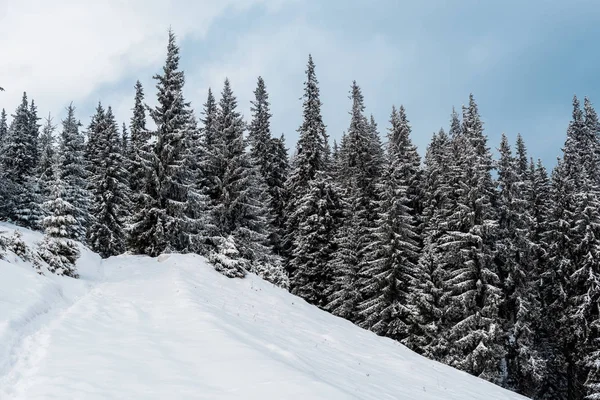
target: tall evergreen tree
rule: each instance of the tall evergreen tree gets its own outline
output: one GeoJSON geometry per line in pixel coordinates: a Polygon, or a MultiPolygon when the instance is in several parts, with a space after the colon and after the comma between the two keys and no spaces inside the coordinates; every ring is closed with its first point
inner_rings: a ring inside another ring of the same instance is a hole
{"type": "Polygon", "coordinates": [[[3,108],[0,113],[0,148],[3,147],[8,136],[7,114],[4,108],[3,108]]]}
{"type": "Polygon", "coordinates": [[[365,276],[364,284],[361,288],[363,302],[360,307],[360,312],[363,326],[372,330],[379,334],[401,341],[408,339],[411,311],[408,306],[416,276],[419,250],[419,241],[416,223],[413,213],[410,190],[420,172],[419,168],[420,160],[415,147],[409,136],[410,130],[402,107],[399,115],[394,106],[391,116],[391,128],[388,135],[388,161],[379,188],[381,199],[379,203],[379,218],[376,225],[374,241],[371,245],[374,250],[368,257],[371,261],[363,272],[365,276]]]}
{"type": "Polygon", "coordinates": [[[71,103],[67,109],[67,116],[62,122],[62,131],[59,139],[58,160],[58,173],[62,188],[64,192],[61,196],[62,200],[74,209],[70,212],[74,219],[73,228],[69,230],[68,238],[76,240],[83,240],[85,237],[85,233],[87,225],[90,220],[89,207],[89,195],[86,182],[87,176],[84,157],[85,153],[83,136],[79,133],[79,128],[81,124],[75,117],[75,109],[71,103]]]}
{"type": "MultiPolygon", "coordinates": [[[[446,223],[447,214],[452,212],[451,204],[454,197],[450,170],[452,159],[452,145],[449,135],[442,129],[434,135],[426,153],[423,186],[423,207],[421,231],[423,236],[422,250],[420,255],[416,283],[411,295],[410,303],[413,307],[414,313],[410,327],[410,335],[407,344],[410,348],[428,357],[438,361],[446,361],[450,346],[442,330],[447,326],[446,317],[446,310],[450,294],[447,288],[447,273],[446,266],[443,261],[446,254],[439,240],[447,234],[449,228],[446,223]]],[[[460,130],[460,125],[457,114],[453,112],[453,137],[457,135],[460,130]]]]}
{"type": "Polygon", "coordinates": [[[13,196],[10,208],[9,217],[18,224],[35,229],[39,228],[42,215],[40,204],[39,190],[35,176],[38,160],[37,142],[39,133],[38,119],[35,104],[28,102],[26,93],[24,93],[20,104],[15,112],[3,152],[2,163],[7,177],[12,183],[17,191],[13,196]]]}
{"type": "Polygon", "coordinates": [[[39,146],[40,162],[39,162],[37,175],[39,178],[41,193],[44,202],[50,200],[51,194],[51,189],[54,178],[54,172],[57,160],[56,157],[55,139],[54,134],[56,127],[50,114],[49,114],[43,127],[38,144],[39,146]]]}
{"type": "Polygon", "coordinates": [[[169,30],[169,36],[166,59],[162,74],[158,74],[153,77],[157,81],[158,97],[158,105],[149,112],[156,125],[156,141],[149,157],[150,166],[146,180],[146,199],[144,207],[134,215],[130,234],[134,237],[132,245],[134,251],[155,256],[165,251],[184,251],[189,245],[189,221],[186,215],[188,195],[191,178],[186,168],[190,136],[190,119],[191,109],[183,97],[184,73],[179,70],[179,48],[176,43],[174,33],[169,30]]]}
{"type": "Polygon", "coordinates": [[[94,135],[96,142],[96,154],[92,155],[91,161],[96,165],[94,174],[90,176],[92,199],[91,211],[95,218],[87,232],[87,242],[92,250],[104,258],[120,254],[125,250],[124,218],[127,202],[126,194],[127,190],[127,183],[125,177],[125,167],[123,162],[121,137],[119,135],[118,127],[110,106],[105,113],[100,108],[95,118],[94,135]]]}
{"type": "Polygon", "coordinates": [[[241,115],[237,110],[237,102],[229,82],[226,78],[217,114],[217,135],[221,136],[222,144],[219,163],[225,166],[222,176],[217,177],[220,184],[220,195],[213,210],[215,224],[221,237],[233,236],[241,257],[247,261],[249,270],[263,276],[279,276],[278,280],[283,278],[282,271],[271,271],[267,275],[263,270],[270,266],[276,270],[280,270],[281,266],[278,257],[274,256],[267,243],[268,227],[268,205],[269,199],[267,190],[258,170],[254,165],[249,154],[245,152],[244,132],[245,126],[241,115]]]}
{"type": "Polygon", "coordinates": [[[136,204],[138,199],[143,197],[144,186],[147,179],[149,152],[150,150],[149,145],[150,133],[146,126],[146,112],[144,104],[144,93],[142,84],[137,80],[135,87],[135,93],[133,113],[130,123],[129,163],[130,179],[130,189],[134,202],[134,210],[139,211],[140,205],[136,204]]]}
{"type": "Polygon", "coordinates": [[[292,292],[313,304],[323,307],[327,305],[327,294],[334,281],[337,272],[332,264],[335,247],[335,239],[339,224],[342,219],[342,206],[336,189],[331,179],[323,172],[319,172],[315,178],[309,182],[309,192],[305,194],[293,216],[294,220],[298,221],[299,225],[291,261],[291,268],[294,272],[291,278],[293,285],[292,292]]]}
{"type": "Polygon", "coordinates": [[[77,245],[71,238],[78,236],[80,227],[76,217],[76,208],[64,199],[68,196],[66,186],[60,178],[61,174],[57,171],[52,189],[52,198],[44,205],[49,212],[43,222],[45,235],[40,245],[38,252],[40,256],[48,265],[49,272],[59,275],[64,275],[76,278],[78,277],[75,264],[79,256],[79,250],[77,245]]]}
{"type": "Polygon", "coordinates": [[[276,253],[280,252],[282,235],[284,227],[283,210],[285,198],[285,181],[288,171],[287,155],[282,136],[280,140],[272,137],[270,127],[270,117],[268,95],[263,78],[259,77],[254,93],[255,97],[251,108],[252,120],[249,126],[248,140],[250,145],[250,156],[258,171],[265,183],[270,197],[269,211],[271,219],[270,224],[269,241],[276,253]]]}
{"type": "Polygon", "coordinates": [[[445,284],[449,295],[446,323],[443,334],[447,336],[451,344],[446,362],[453,366],[490,381],[498,381],[500,377],[500,361],[504,354],[500,343],[501,331],[498,321],[498,307],[501,296],[498,277],[493,261],[494,252],[493,245],[496,222],[492,202],[494,189],[490,172],[492,165],[491,155],[487,146],[476,104],[471,95],[469,107],[464,107],[462,126],[458,129],[456,125],[457,119],[454,114],[451,127],[452,141],[452,160],[450,166],[452,197],[444,209],[446,230],[437,241],[444,253],[440,259],[447,276],[445,284]]]}
{"type": "MultiPolygon", "coordinates": [[[[342,194],[353,216],[345,221],[348,225],[345,230],[348,235],[339,238],[336,264],[340,271],[347,271],[353,276],[358,275],[357,287],[353,289],[360,293],[356,300],[360,302],[362,298],[361,289],[368,286],[370,278],[368,274],[372,256],[369,247],[374,241],[374,232],[378,215],[378,184],[381,177],[381,166],[373,131],[364,115],[364,100],[360,89],[354,81],[351,90],[352,108],[350,125],[344,145],[341,167],[343,177],[340,182],[342,186],[342,194]],[[351,266],[343,266],[343,262],[352,262],[357,264],[351,266]]],[[[335,304],[339,298],[346,296],[348,277],[339,276],[335,278],[344,281],[336,284],[339,289],[332,292],[330,302],[335,304]]],[[[357,314],[350,319],[356,322],[361,322],[363,316],[357,314]]]]}
{"type": "Polygon", "coordinates": [[[534,331],[540,319],[540,306],[536,284],[536,250],[532,238],[533,219],[529,211],[529,185],[526,150],[521,137],[517,142],[517,157],[513,157],[507,137],[503,134],[499,150],[498,177],[499,192],[498,207],[498,233],[496,258],[503,295],[503,300],[499,309],[499,316],[504,323],[506,357],[505,366],[506,370],[501,382],[503,386],[526,395],[533,395],[544,374],[544,362],[538,351],[538,345],[534,331]]]}
{"type": "Polygon", "coordinates": [[[315,65],[310,54],[306,71],[306,80],[304,84],[303,107],[303,121],[298,130],[299,136],[296,148],[296,153],[293,158],[293,164],[285,188],[288,198],[286,208],[287,219],[282,249],[286,259],[286,267],[291,276],[293,272],[291,260],[295,251],[294,245],[299,224],[292,217],[299,208],[301,202],[309,187],[309,182],[315,179],[318,173],[326,170],[328,159],[328,148],[326,128],[321,115],[321,104],[318,82],[315,71],[315,65]]]}

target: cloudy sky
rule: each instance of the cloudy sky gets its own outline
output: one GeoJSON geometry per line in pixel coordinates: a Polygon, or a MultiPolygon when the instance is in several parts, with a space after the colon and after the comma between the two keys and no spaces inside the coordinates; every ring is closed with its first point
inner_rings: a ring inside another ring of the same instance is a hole
{"type": "Polygon", "coordinates": [[[560,152],[571,111],[572,95],[587,96],[600,107],[600,59],[598,43],[600,36],[600,8],[596,0],[528,1],[431,0],[424,2],[397,0],[105,0],[98,2],[71,0],[0,0],[0,84],[7,90],[0,93],[0,107],[12,113],[24,91],[35,100],[42,116],[50,112],[58,118],[64,115],[64,109],[72,100],[82,121],[86,126],[98,100],[113,107],[119,120],[128,122],[133,101],[133,85],[138,78],[145,86],[148,102],[152,105],[155,91],[151,76],[160,70],[166,51],[167,31],[170,25],[178,36],[186,79],[185,94],[199,112],[209,86],[219,93],[225,77],[229,77],[245,117],[249,115],[249,103],[258,75],[264,76],[272,103],[274,134],[285,134],[291,148],[295,143],[300,122],[303,76],[308,54],[314,55],[324,106],[324,117],[331,138],[339,138],[348,125],[350,101],[347,96],[353,79],[362,87],[368,112],[373,114],[384,134],[392,105],[404,104],[413,127],[413,139],[423,152],[433,132],[448,126],[452,105],[460,109],[471,91],[478,102],[492,148],[497,147],[502,131],[513,140],[518,132],[523,134],[531,154],[551,166],[560,152]]]}

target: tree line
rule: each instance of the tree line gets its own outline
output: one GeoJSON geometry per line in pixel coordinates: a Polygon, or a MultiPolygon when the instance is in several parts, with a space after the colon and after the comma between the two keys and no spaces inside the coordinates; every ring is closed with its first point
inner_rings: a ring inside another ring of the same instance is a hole
{"type": "Polygon", "coordinates": [[[541,161],[530,157],[520,134],[513,147],[503,135],[498,148],[499,158],[493,159],[474,96],[459,112],[452,110],[449,127],[432,135],[423,161],[411,139],[411,127],[404,107],[393,107],[384,140],[373,117],[366,115],[363,95],[357,83],[352,82],[350,124],[339,143],[330,142],[322,116],[319,86],[312,56],[308,61],[302,106],[303,117],[295,152],[288,156],[283,136],[274,138],[270,129],[270,103],[264,79],[258,77],[249,124],[244,121],[229,81],[225,80],[218,102],[210,88],[199,119],[183,95],[185,76],[179,65],[179,48],[171,31],[163,70],[156,75],[157,106],[146,106],[143,86],[137,81],[131,121],[120,128],[110,108],[99,103],[88,126],[82,127],[71,104],[58,134],[50,116],[41,125],[36,104],[25,93],[10,122],[4,109],[0,115],[0,218],[45,233],[37,253],[51,272],[77,277],[78,240],[103,257],[130,253],[154,256],[167,252],[196,253],[205,256],[221,274],[234,278],[252,272],[327,311],[381,335],[397,340],[416,352],[538,400],[600,400],[600,122],[591,102],[575,99],[562,155],[549,175],[541,161]],[[147,128],[148,116],[156,128],[147,128]]]}

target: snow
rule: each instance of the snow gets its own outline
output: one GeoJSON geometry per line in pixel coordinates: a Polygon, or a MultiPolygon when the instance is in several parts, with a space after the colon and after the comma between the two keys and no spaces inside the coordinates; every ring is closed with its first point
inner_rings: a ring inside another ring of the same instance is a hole
{"type": "MultiPolygon", "coordinates": [[[[31,265],[10,254],[0,262],[0,399],[195,399],[309,399],[516,400],[524,398],[484,381],[417,355],[398,343],[361,329],[346,321],[328,314],[250,273],[245,279],[229,279],[219,274],[199,255],[163,255],[157,258],[125,255],[104,260],[81,246],[81,258],[77,264],[81,279],[39,275],[31,265]]],[[[25,243],[32,247],[42,239],[40,234],[21,229],[25,243]]],[[[2,235],[11,235],[15,227],[0,223],[2,235]]]]}

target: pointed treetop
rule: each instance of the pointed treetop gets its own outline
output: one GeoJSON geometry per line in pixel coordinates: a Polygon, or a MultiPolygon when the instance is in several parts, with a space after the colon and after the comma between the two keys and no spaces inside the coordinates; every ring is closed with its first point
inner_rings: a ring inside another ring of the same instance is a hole
{"type": "Polygon", "coordinates": [[[450,137],[454,138],[461,134],[463,132],[462,131],[459,114],[457,113],[455,108],[453,106],[451,117],[450,131],[449,132],[450,137]]]}

